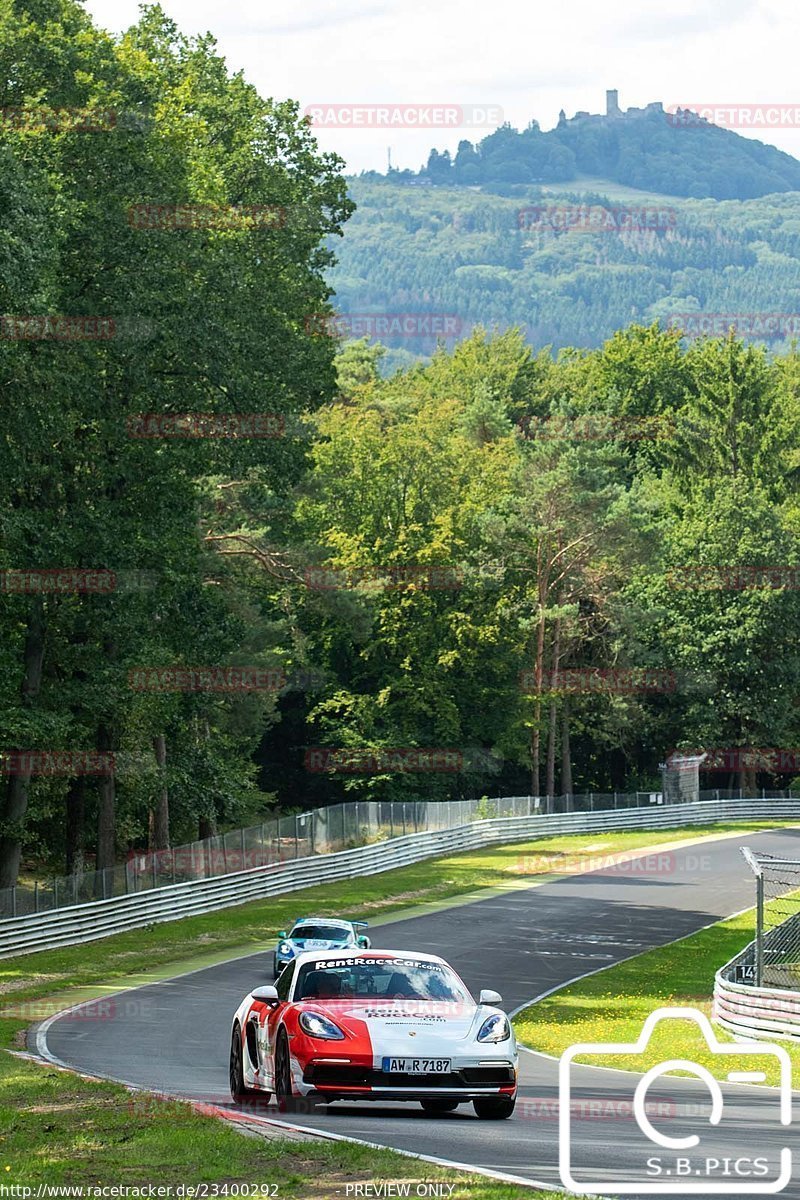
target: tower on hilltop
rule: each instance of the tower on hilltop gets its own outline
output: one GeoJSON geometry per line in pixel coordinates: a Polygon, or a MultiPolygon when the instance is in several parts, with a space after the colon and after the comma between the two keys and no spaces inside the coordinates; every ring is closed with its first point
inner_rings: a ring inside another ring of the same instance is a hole
{"type": "Polygon", "coordinates": [[[606,115],[609,117],[617,117],[622,115],[618,100],[618,89],[608,89],[606,92],[606,115]]]}

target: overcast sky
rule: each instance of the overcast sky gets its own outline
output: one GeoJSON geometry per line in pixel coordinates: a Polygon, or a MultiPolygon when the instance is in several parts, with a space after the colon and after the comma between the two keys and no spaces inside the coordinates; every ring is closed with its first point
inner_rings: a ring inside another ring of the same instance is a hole
{"type": "MultiPolygon", "coordinates": [[[[756,135],[800,157],[800,90],[796,60],[800,19],[797,0],[639,0],[578,0],[548,4],[520,0],[369,0],[301,0],[280,4],[272,0],[165,0],[163,7],[185,33],[213,32],[232,70],[242,69],[264,96],[297,98],[302,107],[318,104],[407,104],[494,105],[512,125],[522,129],[534,117],[547,130],[556,123],[559,109],[603,111],[606,88],[617,87],[623,109],[656,100],[669,104],[799,105],[794,124],[756,135]]],[[[319,145],[340,152],[351,171],[386,168],[388,146],[395,166],[418,168],[432,146],[454,150],[461,138],[478,141],[489,129],[379,130],[318,130],[319,145]]],[[[138,0],[87,0],[87,7],[99,24],[119,32],[137,19],[138,0]]]]}

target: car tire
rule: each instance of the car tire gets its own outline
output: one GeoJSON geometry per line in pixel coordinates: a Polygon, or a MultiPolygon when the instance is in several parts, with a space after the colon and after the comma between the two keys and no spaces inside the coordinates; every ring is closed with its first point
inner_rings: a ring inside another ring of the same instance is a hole
{"type": "Polygon", "coordinates": [[[280,1112],[296,1114],[309,1113],[313,1112],[317,1106],[313,1096],[298,1096],[294,1094],[291,1079],[291,1070],[288,1041],[285,1033],[281,1031],[278,1036],[275,1053],[274,1073],[275,1087],[275,1099],[280,1112]]]}
{"type": "Polygon", "coordinates": [[[458,1107],[459,1101],[455,1099],[439,1098],[429,1098],[420,1101],[422,1109],[427,1113],[435,1115],[454,1111],[458,1107]]]}
{"type": "Polygon", "coordinates": [[[499,1120],[506,1119],[512,1115],[515,1107],[516,1097],[502,1097],[481,1097],[473,1100],[473,1107],[478,1118],[489,1120],[499,1120]]]}
{"type": "Polygon", "coordinates": [[[255,1097],[259,1097],[260,1102],[266,1105],[270,1098],[269,1094],[247,1087],[244,1080],[241,1030],[237,1023],[232,1032],[229,1062],[229,1080],[231,1096],[235,1104],[242,1104],[250,1102],[255,1097]]]}

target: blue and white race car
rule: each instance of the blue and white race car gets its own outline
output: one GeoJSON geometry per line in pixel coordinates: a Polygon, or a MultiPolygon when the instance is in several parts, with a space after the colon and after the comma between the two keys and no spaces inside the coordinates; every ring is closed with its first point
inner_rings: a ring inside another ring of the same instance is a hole
{"type": "Polygon", "coordinates": [[[286,965],[305,952],[341,949],[369,949],[371,945],[370,939],[360,931],[367,928],[368,922],[316,916],[297,918],[289,934],[282,930],[273,958],[273,977],[277,978],[286,965]]]}

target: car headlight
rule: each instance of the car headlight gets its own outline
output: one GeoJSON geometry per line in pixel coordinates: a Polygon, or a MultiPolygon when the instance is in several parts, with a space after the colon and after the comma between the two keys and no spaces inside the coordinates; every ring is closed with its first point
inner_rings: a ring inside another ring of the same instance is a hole
{"type": "Polygon", "coordinates": [[[492,1043],[506,1041],[510,1036],[510,1029],[508,1021],[505,1015],[497,1013],[492,1015],[485,1020],[478,1033],[477,1038],[478,1042],[488,1042],[492,1043]]]}
{"type": "Polygon", "coordinates": [[[303,1031],[313,1037],[328,1040],[343,1040],[345,1036],[343,1032],[334,1022],[319,1014],[311,1012],[302,1012],[299,1017],[299,1025],[303,1031]]]}
{"type": "Polygon", "coordinates": [[[287,942],[281,942],[279,948],[279,952],[282,954],[291,954],[293,951],[291,944],[287,942]]]}

